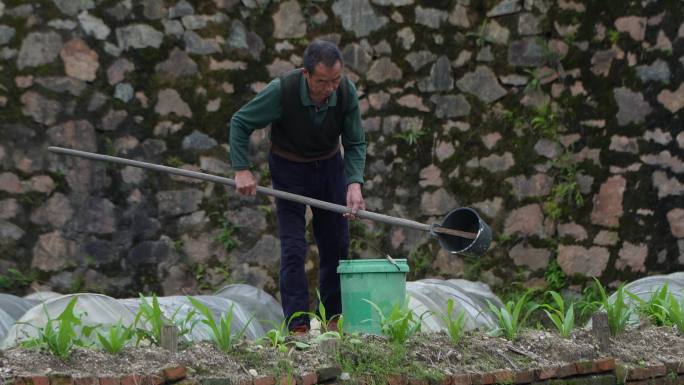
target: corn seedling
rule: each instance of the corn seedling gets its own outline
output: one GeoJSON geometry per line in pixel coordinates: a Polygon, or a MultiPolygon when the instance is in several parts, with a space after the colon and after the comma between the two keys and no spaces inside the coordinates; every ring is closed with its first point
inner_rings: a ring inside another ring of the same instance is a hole
{"type": "MultiPolygon", "coordinates": [[[[135,318],[134,325],[137,325],[141,321],[149,327],[137,327],[136,331],[137,337],[137,344],[144,339],[157,346],[161,346],[161,332],[162,328],[167,322],[159,303],[157,296],[153,294],[151,303],[140,293],[140,308],[135,318]]],[[[195,316],[195,310],[188,312],[185,318],[181,320],[176,319],[181,308],[179,307],[172,315],[169,321],[173,324],[177,326],[179,330],[178,337],[181,337],[191,332],[198,321],[195,316]]]]}
{"type": "Polygon", "coordinates": [[[104,334],[97,332],[98,341],[104,350],[112,354],[118,354],[128,342],[132,339],[135,334],[135,331],[133,325],[125,327],[120,320],[118,323],[110,327],[107,333],[104,334]]]}
{"type": "Polygon", "coordinates": [[[630,317],[633,311],[633,309],[625,302],[625,295],[624,284],[619,287],[617,291],[615,300],[611,303],[608,299],[605,290],[598,279],[594,278],[595,283],[600,295],[599,303],[606,312],[608,317],[609,328],[612,336],[615,336],[625,330],[630,323],[630,317]]]}
{"type": "Polygon", "coordinates": [[[570,333],[574,327],[574,306],[571,302],[566,311],[565,306],[566,304],[561,295],[554,291],[549,291],[548,294],[550,294],[555,302],[555,306],[547,304],[542,305],[543,309],[560,334],[564,338],[568,338],[570,333]]]}
{"type": "Polygon", "coordinates": [[[297,312],[292,315],[291,320],[306,315],[311,319],[315,319],[319,322],[321,334],[317,338],[317,340],[329,338],[333,338],[340,339],[343,332],[343,321],[341,315],[333,315],[332,317],[328,318],[326,310],[320,295],[320,293],[317,289],[318,307],[318,312],[297,312]],[[329,330],[329,326],[332,321],[337,321],[337,330],[329,330]]]}
{"type": "Polygon", "coordinates": [[[488,301],[488,305],[491,311],[497,316],[498,326],[491,331],[491,335],[498,335],[503,334],[508,341],[513,341],[517,336],[519,331],[525,323],[530,314],[540,306],[537,304],[529,303],[529,296],[532,291],[528,291],[516,301],[511,300],[507,302],[505,306],[500,308],[488,301]]]}
{"type": "Polygon", "coordinates": [[[380,318],[381,333],[389,338],[390,342],[401,344],[420,331],[423,317],[430,313],[426,311],[416,320],[414,312],[407,307],[408,299],[404,301],[404,304],[398,303],[393,306],[390,312],[386,315],[379,306],[371,301],[363,299],[368,303],[377,311],[380,318]]]}
{"type": "MultiPolygon", "coordinates": [[[[286,338],[289,334],[287,326],[289,323],[284,320],[279,324],[271,322],[274,327],[270,330],[266,332],[267,333],[256,342],[263,346],[267,344],[280,352],[287,352],[288,348],[288,344],[293,344],[300,349],[305,349],[309,347],[309,345],[300,341],[287,342],[286,338]]],[[[290,317],[290,321],[296,317],[294,315],[290,317]]]]}
{"type": "Polygon", "coordinates": [[[458,344],[463,336],[465,323],[465,311],[463,308],[458,315],[454,316],[454,300],[450,298],[447,302],[447,309],[446,313],[439,316],[445,323],[447,327],[447,331],[451,340],[453,344],[458,344]]]}
{"type": "Polygon", "coordinates": [[[237,333],[233,334],[231,330],[234,313],[234,304],[231,304],[228,312],[224,313],[217,324],[211,312],[208,307],[196,299],[191,297],[186,297],[194,307],[202,316],[201,322],[208,326],[210,328],[212,341],[222,352],[227,352],[232,348],[233,344],[241,339],[244,335],[248,326],[252,319],[249,320],[237,333]]]}
{"type": "Polygon", "coordinates": [[[674,325],[679,329],[680,333],[684,334],[684,295],[682,295],[679,302],[677,300],[673,293],[669,293],[669,305],[667,309],[668,319],[674,325]]]}
{"type": "MultiPolygon", "coordinates": [[[[50,318],[45,307],[44,310],[47,317],[47,321],[44,327],[38,328],[38,336],[23,342],[22,345],[31,348],[37,348],[46,350],[52,354],[63,359],[69,356],[74,346],[85,346],[85,344],[77,335],[76,328],[82,325],[80,317],[75,315],[74,308],[78,298],[74,297],[69,302],[63,312],[55,319],[50,318]]],[[[88,337],[96,327],[82,327],[81,332],[84,337],[88,337]]]]}
{"type": "Polygon", "coordinates": [[[648,319],[654,324],[658,326],[662,326],[670,324],[668,314],[669,297],[668,285],[664,284],[660,289],[654,292],[648,300],[644,300],[632,293],[627,292],[627,295],[637,303],[637,312],[648,319]]]}

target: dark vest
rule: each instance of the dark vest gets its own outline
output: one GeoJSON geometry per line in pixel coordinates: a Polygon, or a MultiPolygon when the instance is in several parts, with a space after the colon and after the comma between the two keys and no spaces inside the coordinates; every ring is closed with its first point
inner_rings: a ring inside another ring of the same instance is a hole
{"type": "Polygon", "coordinates": [[[280,76],[281,88],[281,101],[282,111],[280,119],[272,123],[271,132],[271,142],[275,153],[289,153],[305,159],[319,159],[334,155],[339,145],[339,138],[342,131],[345,113],[348,106],[348,89],[346,77],[343,77],[337,90],[337,102],[336,106],[328,108],[325,118],[320,126],[315,124],[307,107],[303,106],[300,97],[300,81],[303,74],[301,68],[280,76]]]}

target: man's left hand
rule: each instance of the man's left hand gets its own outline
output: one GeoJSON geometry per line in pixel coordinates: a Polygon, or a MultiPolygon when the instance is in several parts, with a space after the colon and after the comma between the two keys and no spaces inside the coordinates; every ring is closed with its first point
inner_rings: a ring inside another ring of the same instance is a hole
{"type": "Polygon", "coordinates": [[[356,214],[359,210],[365,210],[365,203],[362,195],[360,183],[352,183],[347,186],[347,207],[351,209],[351,213],[344,214],[346,218],[353,219],[357,219],[356,214]]]}

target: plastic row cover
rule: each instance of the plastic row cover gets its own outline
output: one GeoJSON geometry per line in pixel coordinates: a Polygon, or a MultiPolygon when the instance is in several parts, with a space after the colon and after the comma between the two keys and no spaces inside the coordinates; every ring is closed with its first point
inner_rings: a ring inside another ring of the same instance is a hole
{"type": "MultiPolygon", "coordinates": [[[[637,296],[641,299],[647,301],[658,291],[666,284],[670,293],[680,302],[684,296],[684,272],[678,272],[667,275],[660,275],[647,277],[636,280],[624,286],[624,291],[629,292],[637,296]]],[[[634,311],[631,316],[631,322],[638,322],[638,315],[634,311]]],[[[626,295],[625,301],[629,304],[633,304],[635,301],[626,295]]],[[[611,303],[615,301],[616,297],[616,293],[614,293],[608,298],[611,303]]]]}
{"type": "MultiPolygon", "coordinates": [[[[18,319],[4,318],[0,311],[0,332],[16,321],[0,340],[0,348],[4,349],[15,346],[24,340],[36,337],[40,328],[47,324],[48,318],[55,319],[63,311],[72,298],[78,297],[74,310],[75,314],[80,315],[83,326],[99,326],[105,329],[120,322],[125,325],[132,324],[140,308],[140,299],[136,298],[118,300],[104,295],[83,293],[67,295],[51,298],[42,303],[32,307],[18,319]]],[[[261,337],[276,324],[280,324],[283,319],[281,307],[272,297],[262,290],[251,286],[238,284],[225,287],[212,296],[193,296],[210,310],[216,322],[233,307],[233,315],[231,330],[236,332],[245,328],[245,337],[253,340],[261,337]]],[[[194,308],[185,296],[172,296],[168,297],[158,297],[160,307],[166,320],[185,320],[187,316],[194,308]]],[[[201,322],[195,322],[192,331],[182,337],[189,342],[209,339],[211,334],[208,326],[201,322]]],[[[152,305],[152,298],[145,298],[148,304],[152,305]]],[[[197,314],[195,320],[198,321],[202,318],[197,314]]]]}
{"type": "Polygon", "coordinates": [[[0,293],[0,340],[1,342],[14,323],[18,319],[37,303],[37,301],[28,300],[23,298],[8,294],[0,293]]]}

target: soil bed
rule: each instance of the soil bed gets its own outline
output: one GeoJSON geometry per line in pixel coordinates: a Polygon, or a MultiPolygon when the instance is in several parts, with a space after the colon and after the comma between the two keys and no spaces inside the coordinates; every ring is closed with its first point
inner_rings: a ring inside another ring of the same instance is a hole
{"type": "Polygon", "coordinates": [[[127,347],[121,354],[113,355],[98,350],[77,348],[64,360],[38,350],[15,348],[0,352],[0,377],[65,374],[73,377],[100,376],[123,376],[133,374],[155,374],[165,367],[181,365],[187,367],[189,378],[222,377],[235,379],[248,378],[256,374],[273,376],[298,375],[337,365],[354,377],[381,380],[391,374],[408,374],[420,378],[439,378],[445,375],[464,373],[481,373],[504,369],[520,370],[561,365],[572,362],[610,357],[619,362],[633,366],[641,366],[682,360],[684,356],[684,337],[675,328],[647,326],[628,330],[611,340],[611,351],[601,354],[589,330],[576,329],[567,340],[552,331],[525,329],[514,342],[479,332],[467,333],[459,343],[454,346],[445,333],[420,333],[401,346],[392,345],[383,337],[367,335],[337,341],[337,352],[314,342],[313,336],[296,339],[311,345],[306,349],[294,348],[294,338],[289,336],[286,352],[241,341],[230,353],[222,353],[207,342],[194,344],[173,355],[157,347],[127,347]]]}

